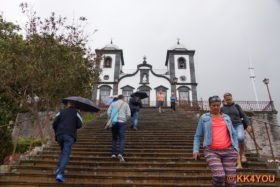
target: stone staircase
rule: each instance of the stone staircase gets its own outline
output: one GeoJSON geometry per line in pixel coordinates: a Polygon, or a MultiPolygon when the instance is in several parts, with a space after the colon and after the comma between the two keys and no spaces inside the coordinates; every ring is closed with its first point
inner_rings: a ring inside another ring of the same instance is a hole
{"type": "MultiPolygon", "coordinates": [[[[155,108],[146,108],[141,110],[139,131],[131,130],[128,125],[126,133],[125,163],[120,163],[118,159],[111,159],[111,131],[103,128],[106,120],[106,116],[102,117],[95,121],[84,126],[78,133],[78,140],[73,147],[71,158],[67,168],[64,183],[57,183],[55,180],[54,171],[56,167],[59,151],[59,146],[55,143],[38,155],[28,160],[22,160],[18,165],[12,166],[10,173],[0,174],[0,186],[11,187],[41,187],[46,186],[50,187],[59,186],[83,187],[110,186],[145,186],[149,187],[160,186],[190,186],[194,187],[203,186],[211,186],[211,175],[202,153],[201,159],[196,161],[192,160],[192,149],[193,137],[197,121],[192,117],[195,115],[181,111],[173,112],[167,111],[160,115],[155,108]]],[[[275,187],[280,185],[276,170],[270,168],[254,154],[247,154],[248,158],[248,162],[244,165],[244,169],[238,171],[238,175],[272,175],[276,177],[275,183],[261,183],[250,181],[239,183],[238,186],[268,186],[275,187]]]]}

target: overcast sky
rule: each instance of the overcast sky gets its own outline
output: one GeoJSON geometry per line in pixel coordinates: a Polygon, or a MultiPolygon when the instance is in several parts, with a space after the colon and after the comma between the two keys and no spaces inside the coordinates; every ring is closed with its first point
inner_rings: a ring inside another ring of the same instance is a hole
{"type": "MultiPolygon", "coordinates": [[[[255,69],[257,94],[260,100],[268,100],[266,88],[262,81],[265,78],[270,78],[269,86],[279,111],[280,101],[280,87],[278,82],[280,77],[280,0],[78,0],[34,0],[25,2],[30,2],[41,17],[49,16],[51,12],[70,18],[84,16],[88,19],[87,33],[93,33],[97,29],[96,33],[91,36],[91,48],[101,48],[113,39],[113,43],[123,49],[125,65],[123,69],[136,69],[137,64],[142,63],[143,56],[147,55],[147,62],[157,69],[165,69],[166,51],[175,44],[179,37],[181,43],[188,49],[196,51],[194,58],[198,88],[198,97],[205,99],[214,94],[222,96],[225,91],[233,92],[235,100],[256,100],[249,75],[249,62],[251,61],[255,69]]],[[[22,26],[26,19],[21,13],[19,8],[20,0],[0,0],[0,10],[8,21],[15,21],[22,26]]]]}

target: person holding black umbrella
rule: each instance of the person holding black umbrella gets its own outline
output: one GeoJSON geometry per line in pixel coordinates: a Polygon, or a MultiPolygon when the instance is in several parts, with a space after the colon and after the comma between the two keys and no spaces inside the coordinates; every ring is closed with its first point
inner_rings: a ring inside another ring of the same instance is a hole
{"type": "Polygon", "coordinates": [[[83,121],[78,109],[87,112],[98,112],[100,109],[90,100],[86,98],[78,96],[71,96],[63,99],[62,102],[65,104],[66,108],[61,111],[57,113],[55,119],[53,123],[53,128],[55,132],[55,139],[59,144],[61,149],[61,153],[60,153],[58,165],[55,173],[56,175],[56,180],[59,182],[64,182],[64,171],[68,163],[72,148],[72,146],[76,141],[77,133],[77,129],[81,128],[83,124],[83,121]]]}
{"type": "Polygon", "coordinates": [[[130,99],[129,101],[129,105],[131,112],[131,128],[135,129],[133,130],[138,130],[138,120],[139,116],[140,108],[142,108],[142,103],[140,98],[134,94],[132,94],[130,99]]]}
{"type": "Polygon", "coordinates": [[[53,128],[55,132],[55,138],[56,140],[59,144],[61,149],[61,153],[60,153],[58,165],[55,173],[56,175],[56,180],[59,182],[64,182],[64,171],[68,163],[70,156],[72,148],[72,146],[76,140],[77,134],[77,129],[81,128],[83,124],[83,122],[82,118],[75,105],[76,103],[73,101],[69,101],[64,101],[65,105],[66,103],[66,108],[61,111],[57,113],[55,119],[53,123],[53,128]]]}

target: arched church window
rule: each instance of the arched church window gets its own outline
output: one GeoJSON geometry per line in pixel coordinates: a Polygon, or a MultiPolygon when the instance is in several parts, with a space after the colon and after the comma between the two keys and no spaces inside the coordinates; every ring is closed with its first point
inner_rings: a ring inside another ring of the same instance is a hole
{"type": "Polygon", "coordinates": [[[178,60],[178,69],[186,69],[186,59],[182,57],[181,56],[178,60]]]}
{"type": "Polygon", "coordinates": [[[124,101],[129,102],[130,97],[133,92],[133,90],[134,88],[130,86],[126,85],[128,86],[126,86],[120,89],[122,89],[122,94],[124,97],[124,101]]]}
{"type": "Polygon", "coordinates": [[[100,87],[100,103],[105,104],[104,102],[106,101],[106,97],[107,98],[110,96],[112,88],[111,87],[107,85],[104,85],[100,87]]]}
{"type": "Polygon", "coordinates": [[[183,86],[178,88],[179,96],[179,100],[180,104],[185,104],[190,101],[190,88],[183,86]]]}
{"type": "Polygon", "coordinates": [[[111,68],[112,66],[112,58],[110,57],[105,57],[104,64],[104,68],[111,68]]]}

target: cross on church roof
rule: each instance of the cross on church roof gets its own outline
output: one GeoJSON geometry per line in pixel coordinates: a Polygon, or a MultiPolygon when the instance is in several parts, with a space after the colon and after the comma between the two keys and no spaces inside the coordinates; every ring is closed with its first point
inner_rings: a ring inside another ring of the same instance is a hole
{"type": "Polygon", "coordinates": [[[144,64],[148,63],[146,61],[146,56],[144,56],[143,59],[143,64],[144,64]]]}
{"type": "Polygon", "coordinates": [[[177,38],[177,43],[179,46],[180,42],[180,38],[177,38]]]}

